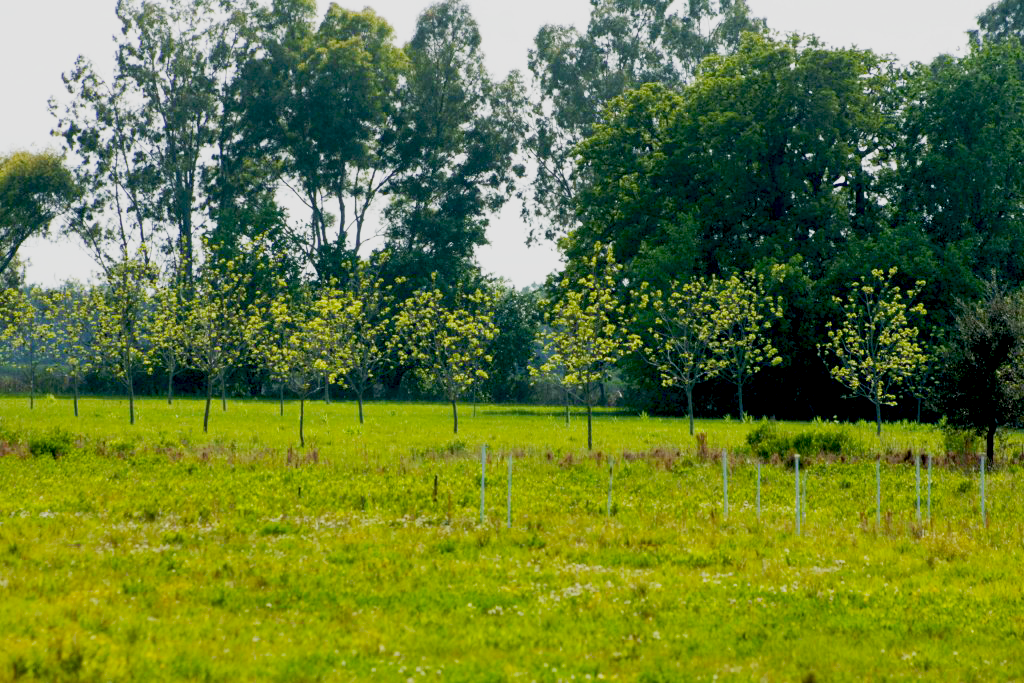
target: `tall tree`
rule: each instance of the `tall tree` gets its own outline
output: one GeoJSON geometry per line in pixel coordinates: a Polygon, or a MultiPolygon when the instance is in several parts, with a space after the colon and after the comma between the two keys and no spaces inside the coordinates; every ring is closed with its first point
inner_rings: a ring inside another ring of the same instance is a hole
{"type": "Polygon", "coordinates": [[[432,273],[437,273],[443,288],[450,289],[476,269],[472,261],[475,248],[486,243],[487,216],[500,208],[513,190],[516,179],[525,171],[514,163],[524,131],[522,116],[525,97],[518,73],[513,71],[504,81],[495,81],[485,69],[479,29],[466,4],[460,0],[445,0],[429,7],[418,18],[416,32],[404,51],[409,65],[406,79],[399,93],[401,107],[396,151],[404,171],[391,188],[392,201],[384,212],[387,225],[387,245],[391,253],[388,271],[408,278],[408,288],[427,286],[432,273]]]}
{"type": "Polygon", "coordinates": [[[69,208],[77,193],[77,189],[61,157],[52,152],[35,153],[24,151],[20,151],[0,156],[0,275],[13,263],[19,248],[28,238],[47,234],[53,219],[69,208]]]}
{"type": "Polygon", "coordinates": [[[196,259],[196,239],[208,226],[206,181],[217,158],[214,145],[224,98],[224,87],[235,67],[238,20],[247,6],[243,2],[223,0],[118,0],[116,11],[121,23],[114,74],[108,82],[99,76],[84,57],[80,57],[73,71],[63,77],[71,99],[62,112],[55,101],[50,108],[60,119],[57,127],[70,151],[80,159],[75,176],[86,193],[71,227],[105,267],[120,260],[120,254],[144,244],[159,246],[168,256],[186,290],[191,288],[196,259]]]}
{"type": "MultiPolygon", "coordinates": [[[[240,134],[250,149],[269,155],[279,161],[279,178],[309,210],[310,218],[299,240],[308,262],[325,282],[347,264],[347,252],[357,253],[365,239],[364,224],[382,179],[366,180],[364,171],[382,165],[379,147],[395,135],[387,128],[396,103],[396,90],[404,65],[404,55],[393,43],[393,28],[371,10],[351,11],[332,3],[318,27],[314,25],[317,5],[309,0],[278,0],[270,13],[263,13],[262,47],[242,68],[236,85],[241,111],[240,134]],[[328,201],[336,202],[337,215],[330,210],[328,201]]],[[[382,174],[390,178],[391,168],[382,174]]]]}
{"type": "Polygon", "coordinates": [[[529,57],[529,65],[537,90],[527,148],[537,168],[526,198],[523,214],[533,220],[532,239],[553,239],[577,226],[577,192],[581,178],[575,163],[575,146],[590,134],[601,119],[605,104],[631,89],[649,83],[658,83],[677,90],[690,80],[705,57],[735,51],[743,31],[764,31],[765,21],[752,16],[745,0],[687,0],[682,11],[672,13],[673,0],[591,0],[592,10],[587,32],[581,34],[572,27],[548,25],[539,30],[529,57]]]}

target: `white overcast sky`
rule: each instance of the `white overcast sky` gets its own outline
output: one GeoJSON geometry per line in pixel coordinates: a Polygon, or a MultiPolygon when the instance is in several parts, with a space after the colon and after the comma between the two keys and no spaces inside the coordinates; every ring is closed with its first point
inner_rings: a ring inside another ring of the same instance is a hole
{"type": "MultiPolygon", "coordinates": [[[[114,13],[115,0],[0,0],[0,153],[23,148],[39,150],[59,145],[48,135],[54,124],[46,106],[50,96],[63,95],[61,73],[70,70],[78,54],[89,56],[103,76],[110,75],[114,48],[111,36],[119,29],[114,13]]],[[[765,17],[775,31],[813,33],[832,46],[857,46],[896,56],[902,61],[929,61],[940,53],[964,54],[965,32],[975,25],[975,17],[991,4],[989,0],[747,0],[755,15],[765,17]]],[[[515,68],[526,72],[527,52],[539,27],[545,24],[573,24],[584,30],[589,14],[589,0],[467,0],[481,28],[487,62],[492,73],[500,76],[515,68]]],[[[488,234],[491,245],[480,250],[477,257],[483,268],[520,286],[542,281],[547,273],[558,267],[558,257],[551,247],[524,247],[527,229],[520,220],[518,202],[512,200],[500,215],[493,217],[488,234]]],[[[21,252],[28,262],[28,281],[50,286],[68,278],[89,280],[95,268],[76,243],[32,242],[21,252]]],[[[431,0],[343,0],[337,4],[359,8],[369,5],[394,26],[400,44],[411,38],[417,16],[431,0]]],[[[322,12],[328,5],[327,0],[318,0],[322,12]]]]}

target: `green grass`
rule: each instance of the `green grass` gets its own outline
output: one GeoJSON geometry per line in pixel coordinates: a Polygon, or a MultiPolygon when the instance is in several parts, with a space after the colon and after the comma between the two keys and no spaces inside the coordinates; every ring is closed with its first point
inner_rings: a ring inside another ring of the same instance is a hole
{"type": "MultiPolygon", "coordinates": [[[[208,437],[201,434],[201,403],[142,401],[138,425],[128,428],[124,404],[87,398],[77,422],[65,400],[39,401],[31,415],[22,399],[0,399],[0,427],[7,436],[0,462],[0,680],[543,681],[814,680],[1009,680],[1024,677],[1023,503],[1018,495],[1024,472],[1010,464],[988,473],[988,528],[981,526],[976,472],[943,466],[934,471],[931,522],[916,522],[913,466],[883,465],[884,521],[876,528],[874,463],[815,463],[806,468],[808,510],[803,536],[794,535],[792,470],[779,465],[763,467],[761,519],[755,510],[755,469],[741,451],[730,464],[730,516],[723,520],[721,466],[714,458],[699,458],[684,421],[602,414],[595,424],[595,442],[616,459],[611,518],[607,517],[608,457],[583,453],[584,423],[576,416],[567,431],[557,410],[484,406],[463,408],[456,443],[446,405],[370,404],[361,430],[352,404],[308,405],[310,449],[296,449],[295,404],[281,418],[274,403],[231,402],[225,416],[217,405],[208,437]],[[480,466],[477,444],[488,443],[485,521],[480,523],[480,466]],[[512,452],[513,526],[505,529],[507,471],[512,452]],[[57,443],[57,459],[38,444],[57,443]]],[[[887,425],[891,442],[873,443],[873,425],[848,426],[874,451],[941,444],[941,436],[926,428],[887,425]]],[[[700,421],[711,447],[740,451],[750,424],[700,421]]]]}

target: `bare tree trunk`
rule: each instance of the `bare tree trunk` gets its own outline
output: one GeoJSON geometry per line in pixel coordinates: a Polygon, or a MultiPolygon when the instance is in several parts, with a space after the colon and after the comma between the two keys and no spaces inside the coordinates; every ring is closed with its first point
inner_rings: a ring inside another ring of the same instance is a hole
{"type": "Polygon", "coordinates": [[[325,404],[330,404],[330,386],[329,375],[325,372],[324,379],[324,394],[323,398],[325,404]]]}
{"type": "Polygon", "coordinates": [[[686,390],[687,403],[689,422],[689,432],[692,437],[694,434],[694,414],[692,394],[693,390],[692,385],[687,385],[686,390]]]}
{"type": "Polygon", "coordinates": [[[134,426],[135,421],[134,398],[133,373],[129,372],[127,384],[129,399],[130,424],[134,426]]]}
{"type": "Polygon", "coordinates": [[[588,396],[587,407],[587,445],[588,451],[592,450],[592,405],[593,401],[588,396]]]}
{"type": "Polygon", "coordinates": [[[300,447],[304,447],[304,406],[305,394],[300,397],[300,420],[299,425],[300,447]]]}
{"type": "Polygon", "coordinates": [[[208,433],[208,422],[212,397],[212,385],[213,381],[212,374],[207,374],[206,380],[206,398],[203,425],[203,432],[208,433]]]}
{"type": "Polygon", "coordinates": [[[451,402],[453,414],[454,434],[458,434],[458,416],[456,402],[457,401],[453,400],[451,402]]]}
{"type": "Polygon", "coordinates": [[[283,417],[284,411],[284,382],[281,382],[279,388],[279,415],[283,417]]]}
{"type": "Polygon", "coordinates": [[[994,439],[998,426],[994,424],[988,427],[986,431],[986,458],[990,466],[994,464],[994,439]]]}
{"type": "Polygon", "coordinates": [[[227,408],[226,401],[226,370],[222,368],[219,374],[221,394],[222,407],[222,411],[226,412],[227,408]]]}
{"type": "Polygon", "coordinates": [[[875,402],[876,416],[876,433],[879,437],[881,434],[882,428],[881,411],[879,402],[875,402]]]}
{"type": "Polygon", "coordinates": [[[737,383],[738,391],[739,413],[741,422],[744,420],[745,416],[743,400],[743,385],[742,381],[737,383]]]}
{"type": "Polygon", "coordinates": [[[359,390],[357,393],[358,411],[359,422],[361,425],[364,423],[363,404],[363,391],[359,390]]]}
{"type": "Polygon", "coordinates": [[[79,381],[78,374],[74,372],[73,379],[73,392],[74,396],[73,400],[74,406],[74,414],[76,418],[79,417],[79,409],[78,405],[79,393],[79,381]]]}

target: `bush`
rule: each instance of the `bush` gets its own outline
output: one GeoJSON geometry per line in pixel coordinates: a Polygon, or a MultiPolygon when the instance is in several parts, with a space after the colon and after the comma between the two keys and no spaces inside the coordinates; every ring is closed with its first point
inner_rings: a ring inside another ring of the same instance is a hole
{"type": "Polygon", "coordinates": [[[55,459],[70,454],[74,448],[74,438],[69,432],[59,429],[55,429],[30,437],[28,444],[29,453],[33,456],[49,456],[55,459]]]}
{"type": "Polygon", "coordinates": [[[859,444],[852,434],[841,426],[818,423],[811,429],[792,434],[784,432],[776,422],[771,420],[762,420],[755,429],[748,433],[746,440],[752,454],[766,460],[775,455],[786,458],[796,453],[806,456],[824,454],[837,456],[854,454],[859,449],[859,444]]]}

